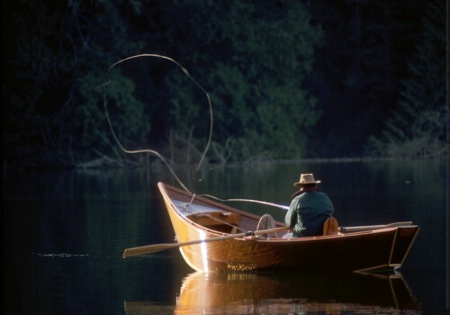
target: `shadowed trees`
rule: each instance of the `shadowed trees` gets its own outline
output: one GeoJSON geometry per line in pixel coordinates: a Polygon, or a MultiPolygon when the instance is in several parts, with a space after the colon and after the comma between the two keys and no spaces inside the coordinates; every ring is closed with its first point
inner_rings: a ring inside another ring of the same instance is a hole
{"type": "MultiPolygon", "coordinates": [[[[139,58],[108,70],[114,63],[130,56],[145,53],[161,54],[177,60],[211,96],[214,112],[213,142],[207,159],[221,162],[310,157],[360,156],[367,137],[378,136],[376,152],[389,150],[384,141],[396,144],[417,139],[427,141],[423,134],[431,130],[442,130],[441,94],[436,93],[437,100],[430,99],[441,79],[441,60],[442,41],[426,39],[441,31],[442,25],[428,22],[427,31],[412,60],[410,52],[423,5],[421,1],[402,2],[346,0],[336,1],[312,1],[277,0],[247,1],[129,0],[118,3],[107,0],[33,4],[21,0],[3,3],[3,75],[2,92],[4,165],[40,167],[75,166],[104,155],[119,160],[124,158],[109,129],[104,109],[106,103],[111,122],[120,141],[128,149],[156,149],[180,163],[195,162],[206,143],[209,130],[209,114],[205,96],[179,68],[162,60],[139,58]],[[400,97],[402,102],[387,125],[383,123],[400,97]],[[423,132],[407,132],[401,120],[423,132]],[[386,128],[386,139],[379,138],[380,130],[386,128]]],[[[438,10],[434,13],[437,21],[445,15],[438,10]]],[[[442,139],[444,134],[432,132],[435,138],[442,139]]]]}
{"type": "Polygon", "coordinates": [[[121,142],[128,148],[168,147],[168,135],[174,134],[181,139],[192,141],[195,146],[204,146],[208,127],[208,108],[201,103],[203,96],[186,84],[184,74],[171,66],[163,65],[150,66],[148,61],[117,67],[106,75],[108,67],[120,59],[147,51],[160,52],[179,61],[212,95],[215,116],[214,146],[217,157],[232,156],[235,161],[265,153],[273,157],[286,157],[292,154],[300,155],[306,142],[302,129],[315,123],[318,116],[314,98],[302,87],[302,82],[312,68],[314,48],[321,40],[320,28],[310,25],[310,14],[296,1],[266,1],[256,4],[251,1],[206,1],[201,5],[192,1],[129,1],[117,3],[104,0],[93,2],[71,1],[66,4],[28,4],[25,0],[4,5],[4,28],[7,34],[4,40],[4,75],[3,94],[5,160],[12,164],[18,163],[33,166],[46,165],[74,165],[102,155],[121,157],[107,124],[102,104],[106,101],[112,124],[121,142]]]}
{"type": "Polygon", "coordinates": [[[446,91],[445,86],[447,78],[446,57],[445,15],[442,13],[446,10],[444,1],[435,1],[429,3],[426,17],[423,20],[423,30],[417,38],[414,54],[408,64],[408,77],[402,81],[401,97],[397,105],[386,122],[382,137],[371,137],[368,148],[369,154],[376,156],[399,157],[418,158],[443,156],[449,153],[447,136],[449,125],[449,110],[446,101],[446,91]]]}
{"type": "MultiPolygon", "coordinates": [[[[178,5],[182,4],[184,13],[179,24],[170,28],[183,27],[172,32],[186,36],[185,45],[173,44],[173,53],[180,61],[210,92],[214,109],[214,144],[217,154],[223,157],[229,156],[234,160],[245,160],[256,157],[271,158],[287,158],[304,156],[307,128],[314,125],[320,113],[316,106],[316,100],[303,86],[303,82],[313,68],[314,50],[322,41],[322,33],[320,28],[311,24],[311,16],[302,5],[294,1],[266,1],[255,3],[251,1],[210,1],[200,7],[192,5],[192,1],[177,1],[178,5]]],[[[199,96],[189,92],[185,85],[177,84],[183,79],[176,77],[171,80],[169,85],[171,111],[175,130],[181,137],[188,138],[192,128],[198,134],[205,133],[207,114],[199,101],[199,96]],[[193,114],[193,107],[197,112],[193,114]]],[[[200,140],[197,145],[204,145],[206,136],[193,138],[200,140]]]]}
{"type": "Polygon", "coordinates": [[[121,7],[106,1],[85,2],[75,1],[56,3],[17,1],[3,4],[3,30],[5,35],[3,43],[3,127],[4,160],[11,165],[43,167],[72,166],[79,162],[102,154],[109,145],[108,134],[103,107],[103,89],[111,105],[115,124],[129,141],[143,139],[148,129],[147,121],[142,118],[143,105],[133,97],[134,83],[119,73],[115,73],[119,80],[116,86],[110,85],[105,87],[106,69],[121,56],[133,53],[143,46],[138,40],[130,36],[126,25],[141,9],[138,1],[129,3],[128,9],[124,11],[121,7]]]}

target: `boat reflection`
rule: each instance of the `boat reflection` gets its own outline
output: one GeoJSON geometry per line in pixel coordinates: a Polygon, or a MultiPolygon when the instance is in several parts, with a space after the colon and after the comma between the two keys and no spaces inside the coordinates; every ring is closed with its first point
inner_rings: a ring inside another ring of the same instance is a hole
{"type": "MultiPolygon", "coordinates": [[[[417,302],[401,274],[397,273],[379,275],[350,273],[346,274],[305,274],[301,273],[271,274],[223,274],[191,273],[183,281],[173,314],[185,315],[190,314],[315,314],[340,314],[344,313],[371,314],[375,313],[390,314],[419,314],[420,310],[417,302]]],[[[128,315],[135,314],[154,314],[156,306],[143,302],[126,302],[125,308],[128,315]]]]}

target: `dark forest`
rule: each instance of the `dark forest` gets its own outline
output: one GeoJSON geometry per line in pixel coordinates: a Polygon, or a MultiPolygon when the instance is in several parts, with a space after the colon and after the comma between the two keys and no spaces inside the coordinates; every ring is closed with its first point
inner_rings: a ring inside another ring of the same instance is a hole
{"type": "Polygon", "coordinates": [[[96,160],[120,161],[140,165],[152,160],[144,154],[131,156],[121,151],[108,124],[107,116],[121,144],[128,150],[153,149],[166,156],[170,162],[180,164],[197,162],[208,141],[210,111],[204,89],[210,97],[214,115],[211,145],[207,157],[209,163],[227,163],[292,159],[359,158],[431,158],[448,155],[449,115],[445,89],[447,77],[446,25],[448,4],[445,0],[421,1],[336,0],[300,1],[289,0],[233,1],[146,0],[112,1],[18,1],[3,2],[2,84],[3,168],[68,168],[85,166],[96,160]],[[110,67],[123,59],[142,54],[156,54],[173,59],[186,70],[195,82],[175,63],[163,58],[140,57],[110,67]]]}

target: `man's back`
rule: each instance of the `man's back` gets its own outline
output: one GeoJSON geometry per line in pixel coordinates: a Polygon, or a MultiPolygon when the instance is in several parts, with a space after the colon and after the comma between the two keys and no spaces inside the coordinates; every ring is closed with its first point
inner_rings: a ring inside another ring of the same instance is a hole
{"type": "Polygon", "coordinates": [[[295,204],[295,208],[297,217],[297,221],[294,227],[294,236],[309,236],[322,234],[324,220],[333,215],[334,207],[328,196],[324,193],[315,190],[311,191],[305,192],[294,198],[292,203],[295,204]]]}

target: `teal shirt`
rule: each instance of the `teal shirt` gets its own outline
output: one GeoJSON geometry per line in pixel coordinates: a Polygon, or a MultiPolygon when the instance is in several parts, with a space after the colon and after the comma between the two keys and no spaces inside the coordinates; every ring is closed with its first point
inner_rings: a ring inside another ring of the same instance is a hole
{"type": "Polygon", "coordinates": [[[315,190],[302,193],[294,198],[291,203],[285,218],[285,223],[293,229],[293,236],[305,236],[322,235],[324,221],[334,213],[334,207],[328,196],[324,193],[315,190]]]}

